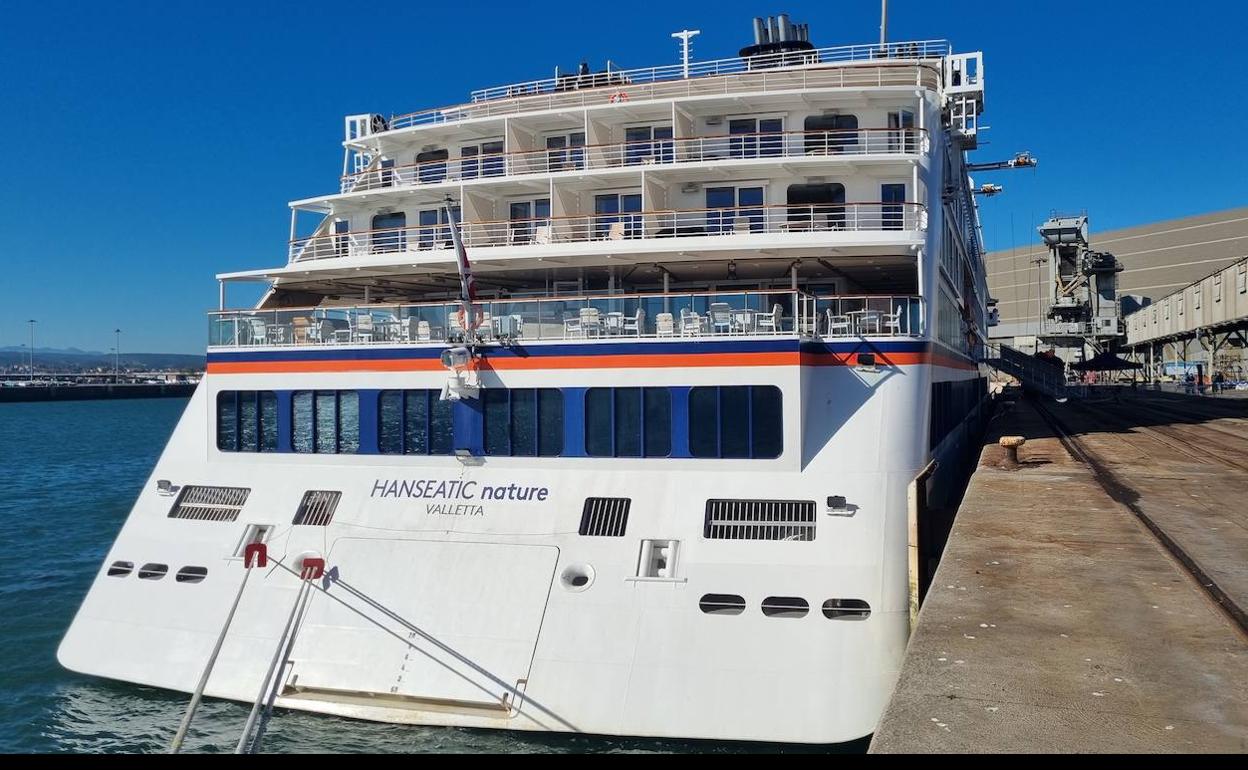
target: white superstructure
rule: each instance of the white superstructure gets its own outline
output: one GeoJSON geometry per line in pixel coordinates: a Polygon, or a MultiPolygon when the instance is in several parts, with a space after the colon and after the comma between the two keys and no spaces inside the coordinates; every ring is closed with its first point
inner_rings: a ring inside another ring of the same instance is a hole
{"type": "Polygon", "coordinates": [[[464,105],[399,116],[347,117],[343,176],[333,193],[295,201],[286,265],[222,276],[222,309],[209,317],[208,369],[57,653],[75,671],[175,690],[193,691],[245,575],[241,554],[250,542],[265,542],[271,562],[251,575],[206,689],[213,696],[253,702],[276,655],[281,706],[389,722],[824,744],[870,734],[891,691],[908,633],[907,486],[931,461],[945,453],[984,394],[978,367],[986,295],[976,214],[965,162],[984,97],[980,54],[955,54],[940,41],[816,49],[784,17],[735,58],[648,69],[578,73],[475,92],[464,105]],[[444,201],[452,198],[478,286],[475,317],[460,312],[458,276],[444,201]],[[288,656],[279,654],[306,560],[323,559],[328,570],[311,590],[288,656]],[[249,279],[270,285],[258,308],[228,310],[226,286],[249,279]],[[299,234],[307,212],[323,216],[309,236],[299,234]]]}

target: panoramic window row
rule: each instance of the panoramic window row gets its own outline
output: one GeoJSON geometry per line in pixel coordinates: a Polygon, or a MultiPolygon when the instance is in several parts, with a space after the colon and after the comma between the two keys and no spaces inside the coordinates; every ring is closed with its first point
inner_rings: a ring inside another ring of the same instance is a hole
{"type": "Polygon", "coordinates": [[[480,399],[456,402],[441,400],[438,390],[338,391],[224,391],[217,395],[216,446],[224,452],[283,452],[333,454],[453,455],[458,449],[485,456],[549,457],[668,457],[773,459],[783,451],[782,394],[774,385],[658,388],[484,389],[480,399]]]}

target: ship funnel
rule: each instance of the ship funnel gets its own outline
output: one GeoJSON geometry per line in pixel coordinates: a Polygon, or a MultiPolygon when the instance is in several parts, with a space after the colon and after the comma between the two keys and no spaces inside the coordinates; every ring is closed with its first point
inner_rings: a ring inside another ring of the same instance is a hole
{"type": "Polygon", "coordinates": [[[753,30],[754,44],[741,49],[739,56],[750,59],[749,67],[754,68],[798,65],[812,62],[807,56],[796,55],[792,56],[787,55],[808,51],[814,48],[809,39],[809,25],[802,23],[794,23],[788,13],[782,13],[775,16],[753,18],[753,30]]]}

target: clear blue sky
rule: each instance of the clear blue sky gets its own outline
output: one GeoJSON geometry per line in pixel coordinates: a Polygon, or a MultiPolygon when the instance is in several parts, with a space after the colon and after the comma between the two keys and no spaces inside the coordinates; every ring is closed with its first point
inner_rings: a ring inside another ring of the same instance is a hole
{"type": "MultiPolygon", "coordinates": [[[[357,112],[403,112],[461,102],[473,88],[550,75],[555,65],[573,67],[583,58],[599,68],[607,58],[624,67],[676,62],[677,46],[668,33],[688,26],[704,31],[694,42],[695,59],[730,57],[751,38],[751,17],[784,11],[811,25],[812,41],[821,46],[870,42],[878,36],[879,0],[767,3],[726,0],[616,6],[566,3],[545,8],[517,2],[247,2],[0,0],[0,136],[10,155],[10,171],[0,176],[0,195],[7,231],[0,245],[0,346],[27,340],[27,318],[38,318],[38,346],[107,350],[120,326],[123,351],[201,352],[206,342],[205,312],[216,304],[214,273],[282,264],[288,229],[287,201],[333,190],[341,167],[342,115],[357,112]]],[[[990,249],[1031,242],[1035,227],[1051,209],[1089,211],[1094,231],[1246,204],[1244,34],[1248,13],[1240,2],[961,2],[892,0],[889,39],[949,38],[958,50],[984,50],[989,130],[975,159],[992,160],[1030,149],[1040,160],[1039,170],[994,174],[1007,193],[984,203],[985,239],[990,249]]]]}

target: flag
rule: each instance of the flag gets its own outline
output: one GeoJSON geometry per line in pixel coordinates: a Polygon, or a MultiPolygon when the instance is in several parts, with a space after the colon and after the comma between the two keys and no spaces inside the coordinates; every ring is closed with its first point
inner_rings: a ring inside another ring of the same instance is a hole
{"type": "Polygon", "coordinates": [[[461,284],[462,326],[470,338],[475,332],[476,322],[473,305],[475,298],[475,281],[472,274],[470,264],[451,202],[449,197],[444,207],[447,214],[447,219],[456,255],[457,267],[461,284]]]}

